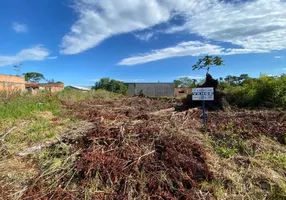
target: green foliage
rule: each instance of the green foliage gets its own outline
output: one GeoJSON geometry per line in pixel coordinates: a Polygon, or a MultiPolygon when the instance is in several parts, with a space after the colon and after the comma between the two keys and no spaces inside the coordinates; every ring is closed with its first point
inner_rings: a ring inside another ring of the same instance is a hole
{"type": "Polygon", "coordinates": [[[286,75],[281,75],[283,76],[277,77],[262,76],[259,78],[247,78],[240,82],[242,83],[228,83],[226,82],[220,83],[220,89],[226,92],[227,101],[231,104],[240,107],[286,107],[286,75]]]}
{"type": "Polygon", "coordinates": [[[239,77],[235,76],[228,75],[224,80],[225,82],[231,85],[236,86],[234,85],[239,85],[245,81],[246,80],[250,78],[248,75],[249,74],[241,74],[239,77]]]}
{"type": "Polygon", "coordinates": [[[99,80],[101,81],[96,82],[95,86],[93,87],[91,88],[95,90],[103,89],[112,92],[126,95],[128,88],[124,83],[117,80],[112,79],[108,78],[103,78],[99,80]]]}
{"type": "Polygon", "coordinates": [[[211,66],[212,67],[216,66],[216,67],[220,66],[224,66],[224,62],[221,57],[217,56],[213,57],[214,56],[208,56],[208,55],[203,58],[199,59],[197,63],[191,67],[194,69],[192,70],[207,69],[207,74],[209,71],[211,66]]]}
{"type": "Polygon", "coordinates": [[[187,77],[182,77],[177,80],[174,80],[175,86],[177,88],[192,88],[196,86],[197,80],[195,79],[191,79],[187,77]]]}
{"type": "Polygon", "coordinates": [[[38,82],[45,79],[43,74],[35,72],[29,72],[24,74],[23,73],[25,80],[25,81],[34,82],[38,82]]]}

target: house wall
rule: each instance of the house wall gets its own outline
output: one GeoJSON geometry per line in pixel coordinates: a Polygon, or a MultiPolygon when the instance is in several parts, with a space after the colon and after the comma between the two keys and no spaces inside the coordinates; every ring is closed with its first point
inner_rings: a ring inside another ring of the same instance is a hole
{"type": "Polygon", "coordinates": [[[26,90],[32,93],[32,94],[36,94],[40,92],[41,91],[42,91],[46,90],[51,92],[52,93],[58,92],[63,90],[64,88],[64,84],[62,83],[26,83],[26,90]]]}
{"type": "Polygon", "coordinates": [[[52,93],[58,92],[63,90],[64,88],[64,84],[62,83],[51,83],[49,84],[41,84],[40,86],[40,90],[48,90],[52,93]]]}
{"type": "Polygon", "coordinates": [[[138,96],[139,95],[141,90],[143,91],[146,96],[153,97],[157,97],[166,96],[173,97],[174,95],[174,90],[175,86],[174,83],[129,83],[128,86],[128,95],[130,96],[134,96],[134,95],[138,96]]]}
{"type": "Polygon", "coordinates": [[[191,94],[192,92],[192,88],[175,88],[175,97],[178,97],[183,96],[187,94],[191,94]]]}
{"type": "Polygon", "coordinates": [[[4,91],[7,92],[11,92],[18,91],[22,92],[25,91],[25,81],[23,77],[13,76],[0,74],[0,92],[4,91]]]}

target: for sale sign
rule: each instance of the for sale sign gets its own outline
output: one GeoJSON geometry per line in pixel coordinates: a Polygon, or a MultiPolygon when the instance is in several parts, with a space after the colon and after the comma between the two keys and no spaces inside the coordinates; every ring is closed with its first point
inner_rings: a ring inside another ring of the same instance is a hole
{"type": "Polygon", "coordinates": [[[192,91],[192,100],[195,101],[203,101],[201,100],[208,101],[213,101],[214,99],[214,88],[210,87],[206,87],[202,88],[193,88],[192,91]]]}

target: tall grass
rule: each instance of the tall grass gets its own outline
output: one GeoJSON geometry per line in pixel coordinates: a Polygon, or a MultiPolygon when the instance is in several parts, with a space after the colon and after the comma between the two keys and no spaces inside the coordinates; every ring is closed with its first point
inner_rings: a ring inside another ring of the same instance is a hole
{"type": "Polygon", "coordinates": [[[84,92],[80,91],[66,89],[62,91],[52,95],[49,93],[44,91],[37,94],[33,95],[26,93],[21,93],[17,92],[10,94],[4,93],[0,93],[0,119],[11,118],[17,119],[30,118],[33,114],[33,112],[38,111],[49,111],[56,115],[61,112],[61,102],[66,102],[71,103],[78,102],[89,99],[98,98],[109,98],[111,99],[120,98],[122,95],[102,90],[84,92]]]}
{"type": "Polygon", "coordinates": [[[110,99],[115,99],[119,98],[123,96],[122,94],[115,93],[100,89],[101,90],[93,90],[84,92],[67,88],[61,92],[60,91],[57,95],[60,100],[66,102],[71,103],[75,102],[79,102],[85,100],[97,98],[110,99]]]}
{"type": "Polygon", "coordinates": [[[21,93],[17,92],[8,95],[4,93],[0,94],[1,98],[0,103],[0,119],[9,118],[27,118],[31,117],[33,112],[36,111],[50,111],[54,114],[58,114],[60,110],[60,103],[56,97],[57,96],[52,96],[50,95],[46,92],[42,92],[36,95],[26,94],[28,93],[21,93]]]}

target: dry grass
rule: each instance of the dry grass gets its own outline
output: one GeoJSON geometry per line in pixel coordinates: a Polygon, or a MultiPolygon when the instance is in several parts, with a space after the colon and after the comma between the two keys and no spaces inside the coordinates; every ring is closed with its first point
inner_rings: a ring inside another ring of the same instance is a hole
{"type": "Polygon", "coordinates": [[[215,142],[208,136],[206,136],[206,142],[207,152],[210,159],[209,164],[210,168],[213,172],[215,177],[215,181],[206,185],[210,184],[214,187],[218,188],[215,196],[219,199],[258,199],[256,200],[265,199],[286,199],[286,180],[285,175],[286,167],[285,159],[286,151],[285,146],[274,140],[262,135],[249,140],[244,140],[246,146],[251,147],[255,146],[255,154],[243,154],[238,151],[227,157],[219,154],[213,144],[215,142]]]}

